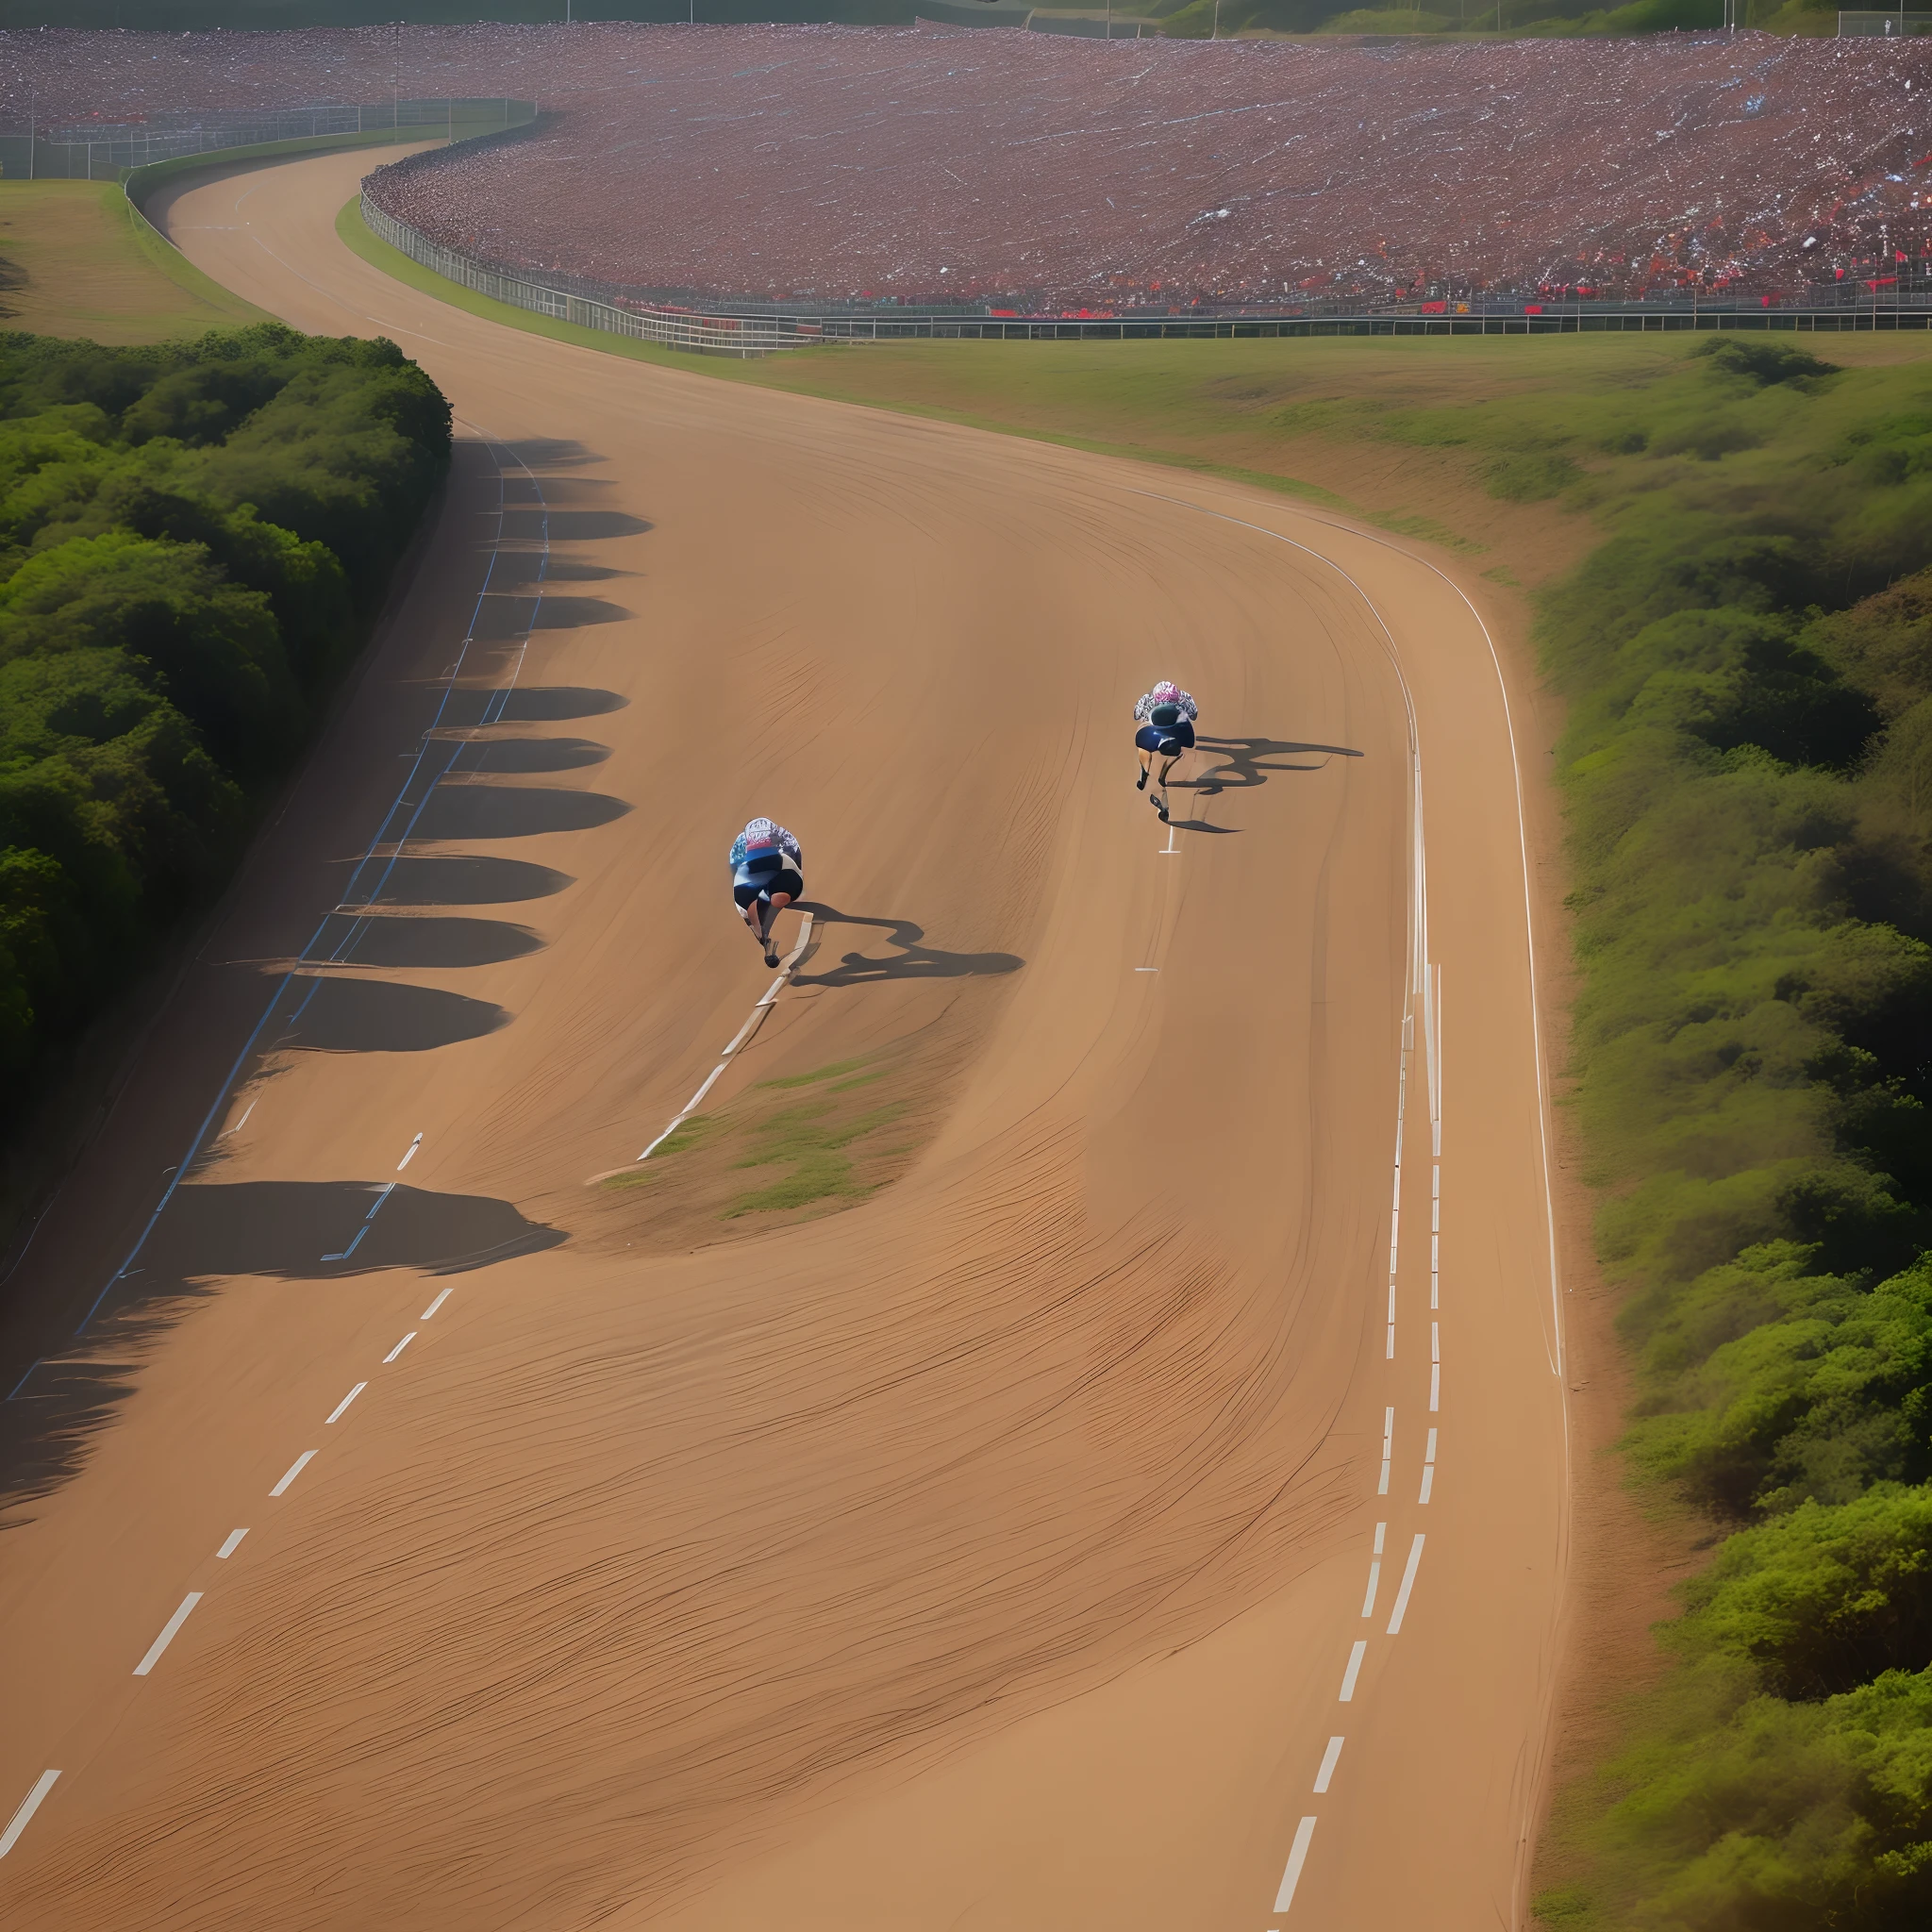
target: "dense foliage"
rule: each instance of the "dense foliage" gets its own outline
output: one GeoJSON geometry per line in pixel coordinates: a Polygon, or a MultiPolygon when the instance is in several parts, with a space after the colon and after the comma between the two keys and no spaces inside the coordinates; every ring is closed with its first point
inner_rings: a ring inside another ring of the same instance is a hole
{"type": "Polygon", "coordinates": [[[16,335],[0,341],[0,1068],[15,1078],[98,1010],[173,917],[225,876],[250,826],[252,801],[288,766],[333,678],[355,648],[448,458],[449,408],[429,379],[390,342],[316,340],[266,325],[190,345],[117,349],[16,335]]]}
{"type": "Polygon", "coordinates": [[[1624,1322],[1641,1362],[1632,1456],[1732,1530],[1664,1633],[1678,1660],[1634,1741],[1586,1806],[1589,1875],[1539,1903],[1547,1922],[1708,1932],[1920,1926],[1932,1922],[1932,370],[1838,371],[1789,344],[1725,337],[1605,423],[1599,447],[1624,459],[1614,536],[1545,605],[1548,661],[1572,704],[1560,761],[1571,810],[1585,990],[1576,1013],[1578,1098],[1605,1196],[1600,1251],[1632,1291],[1624,1322]]]}

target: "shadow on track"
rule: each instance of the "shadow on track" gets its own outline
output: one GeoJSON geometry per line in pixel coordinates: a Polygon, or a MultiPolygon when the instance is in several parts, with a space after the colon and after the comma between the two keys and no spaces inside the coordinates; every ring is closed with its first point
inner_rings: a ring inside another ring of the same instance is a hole
{"type": "Polygon", "coordinates": [[[519,640],[531,631],[576,628],[624,620],[635,614],[625,607],[598,597],[547,591],[539,598],[534,592],[491,593],[482,598],[472,632],[473,642],[488,645],[519,640]]]}
{"type": "Polygon", "coordinates": [[[588,829],[609,823],[633,809],[625,801],[597,793],[552,788],[523,787],[485,783],[445,784],[440,784],[418,816],[410,835],[412,841],[508,839],[588,829]]]}
{"type": "Polygon", "coordinates": [[[143,1361],[167,1330],[209,1291],[209,1278],[249,1274],[316,1283],[379,1269],[407,1268],[440,1275],[467,1272],[562,1243],[565,1231],[526,1219],[511,1203],[489,1197],[435,1193],[397,1185],[379,1202],[373,1183],[339,1181],[187,1184],[178,1189],[132,1273],[114,1285],[87,1338],[12,1378],[15,1393],[0,1406],[0,1508],[10,1522],[24,1521],[12,1510],[53,1491],[83,1463],[90,1437],[108,1424],[137,1386],[143,1361]],[[341,1255],[355,1241],[347,1259],[327,1261],[325,1255],[341,1255]]]}
{"type": "Polygon", "coordinates": [[[552,723],[602,714],[627,708],[629,699],[616,692],[591,687],[521,687],[505,697],[486,689],[461,694],[475,697],[476,716],[468,720],[451,716],[451,724],[481,724],[486,701],[497,700],[491,722],[504,724],[552,723]]]}
{"type": "Polygon", "coordinates": [[[519,738],[468,741],[459,769],[467,774],[530,775],[579,769],[601,763],[610,756],[609,747],[596,741],[576,738],[519,738]]]}
{"type": "Polygon", "coordinates": [[[1291,741],[1282,741],[1261,736],[1215,738],[1203,735],[1197,741],[1199,752],[1225,760],[1191,779],[1175,782],[1172,790],[1191,790],[1205,796],[1216,796],[1225,791],[1254,789],[1266,784],[1268,774],[1321,771],[1323,763],[1264,763],[1269,759],[1313,754],[1328,757],[1362,758],[1366,754],[1352,748],[1291,741]]]}
{"type": "MultiPolygon", "coordinates": [[[[476,967],[523,958],[541,949],[545,941],[529,927],[507,922],[460,916],[416,916],[391,912],[365,918],[348,951],[343,956],[343,963],[375,968],[433,970],[476,967]]],[[[308,963],[322,964],[323,959],[312,957],[308,963]]]]}
{"type": "MultiPolygon", "coordinates": [[[[382,906],[471,906],[519,903],[552,896],[575,882],[571,874],[527,861],[491,856],[450,855],[403,855],[390,866],[377,903],[382,906]]],[[[339,869],[345,883],[354,867],[354,861],[343,861],[339,869]]]]}
{"type": "Polygon", "coordinates": [[[809,910],[822,926],[848,925],[876,927],[885,932],[888,943],[899,949],[892,955],[880,958],[858,952],[846,952],[838,964],[823,972],[795,974],[793,985],[835,988],[907,979],[934,979],[1010,974],[1024,966],[1024,959],[1007,953],[956,953],[924,946],[924,929],[909,920],[874,918],[845,913],[818,901],[799,901],[800,911],[809,910]]]}
{"type": "Polygon", "coordinates": [[[295,993],[297,1003],[290,1023],[271,1043],[275,1048],[327,1053],[422,1052],[485,1036],[509,1024],[511,1015],[499,1005],[432,988],[393,981],[302,974],[311,985],[306,993],[295,993]]]}

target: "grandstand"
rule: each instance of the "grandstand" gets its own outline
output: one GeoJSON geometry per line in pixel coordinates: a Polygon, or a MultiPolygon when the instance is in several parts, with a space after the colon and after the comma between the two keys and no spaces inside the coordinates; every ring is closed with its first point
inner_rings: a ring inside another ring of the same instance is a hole
{"type": "Polygon", "coordinates": [[[381,94],[534,97],[549,111],[527,136],[400,162],[373,178],[375,203],[431,240],[512,270],[628,299],[944,306],[1080,315],[1342,301],[1364,306],[1481,299],[1779,301],[1820,284],[1884,288],[1914,276],[1932,247],[1932,43],[1913,39],[1791,40],[1754,34],[1388,46],[1140,41],[974,32],[925,24],[916,28],[501,26],[258,36],[27,35],[4,37],[5,108],[132,121],[145,114],[374,98],[381,94]]]}

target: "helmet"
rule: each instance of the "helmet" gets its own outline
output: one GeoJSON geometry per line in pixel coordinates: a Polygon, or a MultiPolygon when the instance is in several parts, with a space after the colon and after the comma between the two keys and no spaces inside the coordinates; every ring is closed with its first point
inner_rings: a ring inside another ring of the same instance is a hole
{"type": "Polygon", "coordinates": [[[1152,696],[1158,702],[1170,702],[1178,699],[1181,694],[1179,687],[1171,681],[1163,680],[1153,686],[1152,696]]]}
{"type": "Polygon", "coordinates": [[[765,817],[756,817],[749,821],[744,827],[744,835],[747,840],[755,841],[774,833],[778,828],[774,822],[765,817]]]}

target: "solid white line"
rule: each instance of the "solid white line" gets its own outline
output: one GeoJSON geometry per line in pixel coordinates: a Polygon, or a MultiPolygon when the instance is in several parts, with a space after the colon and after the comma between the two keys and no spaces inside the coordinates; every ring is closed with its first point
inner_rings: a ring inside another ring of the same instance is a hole
{"type": "Polygon", "coordinates": [[[703,1083],[689,1104],[685,1111],[687,1115],[695,1111],[712,1086],[726,1069],[729,1060],[721,1060],[703,1083]]]}
{"type": "Polygon", "coordinates": [[[421,1145],[424,1138],[423,1134],[419,1132],[398,1164],[397,1172],[403,1171],[410,1163],[421,1145]]]}
{"type": "Polygon", "coordinates": [[[240,1131],[255,1109],[258,1100],[251,1100],[243,1113],[230,1128],[226,1129],[221,1138],[225,1138],[228,1135],[240,1131]]]}
{"type": "Polygon", "coordinates": [[[1328,1740],[1313,1787],[1313,1794],[1322,1795],[1326,1793],[1344,1743],[1344,1737],[1333,1736],[1328,1740]]]}
{"type": "Polygon", "coordinates": [[[1284,1874],[1274,1907],[1275,1913],[1285,1913],[1290,1909],[1307,1854],[1317,1820],[1311,1816],[1304,1816],[1298,1824],[1284,1874]]]}
{"type": "Polygon", "coordinates": [[[1365,1657],[1367,1645],[1366,1640],[1357,1640],[1353,1644],[1348,1663],[1345,1669],[1338,1702],[1352,1702],[1359,1671],[1365,1657]]]}
{"type": "Polygon", "coordinates": [[[1425,1539],[1424,1533],[1415,1533],[1386,1633],[1391,1636],[1399,1634],[1410,1596],[1425,1539]]]}
{"type": "Polygon", "coordinates": [[[439,1292],[419,1319],[425,1320],[431,1319],[452,1293],[454,1290],[446,1287],[439,1292]]]}
{"type": "Polygon", "coordinates": [[[1372,1559],[1369,1572],[1366,1592],[1360,1615],[1365,1619],[1373,1615],[1378,1586],[1381,1564],[1378,1559],[1372,1559]]]}
{"type": "Polygon", "coordinates": [[[43,1771],[13,1815],[4,1833],[0,1833],[0,1857],[6,1857],[12,1849],[61,1774],[57,1768],[43,1771]]]}
{"type": "Polygon", "coordinates": [[[395,1361],[400,1355],[413,1339],[418,1331],[409,1331],[383,1359],[383,1365],[388,1365],[395,1361]]]}
{"type": "Polygon", "coordinates": [[[216,1553],[219,1559],[225,1559],[231,1557],[248,1532],[245,1526],[233,1529],[216,1553]]]}
{"type": "Polygon", "coordinates": [[[132,1673],[136,1676],[144,1676],[149,1674],[202,1597],[202,1592],[189,1592],[132,1673]]]}
{"type": "Polygon", "coordinates": [[[763,1013],[789,981],[806,949],[813,926],[814,915],[807,912],[802,920],[799,937],[791,952],[783,960],[776,979],[756,1005],[750,1017],[723,1053],[719,1062],[688,1104],[663,1131],[639,1154],[634,1164],[641,1163],[692,1114],[761,1018],[763,1013]]]}
{"type": "Polygon", "coordinates": [[[318,1452],[311,1449],[302,1453],[270,1492],[271,1498],[280,1498],[318,1452]]]}
{"type": "Polygon", "coordinates": [[[325,1420],[325,1426],[335,1423],[367,1387],[367,1382],[358,1382],[342,1399],[325,1420]]]}
{"type": "MultiPolygon", "coordinates": [[[[1530,992],[1529,1004],[1539,1103],[1538,1121],[1553,1330],[1548,1357],[1552,1374],[1562,1379],[1564,1350],[1550,1127],[1551,1101],[1541,1024],[1541,991],[1537,961],[1535,911],[1522,765],[1510,700],[1499,653],[1488,625],[1467,592],[1439,565],[1389,539],[1300,510],[1305,520],[1373,546],[1391,550],[1439,578],[1462,601],[1485,640],[1497,683],[1511,754],[1525,922],[1525,958],[1530,992]]],[[[1417,794],[1413,809],[1417,849],[1421,854],[1420,765],[1419,734],[1414,706],[1390,628],[1370,595],[1348,571],[1327,554],[1267,526],[1166,493],[1127,486],[1128,492],[1176,505],[1287,544],[1333,570],[1356,591],[1382,630],[1406,704],[1417,794]]],[[[1433,1153],[1441,1152],[1441,1118],[1433,1127],[1433,1153]]],[[[1425,917],[1425,877],[1416,882],[1425,917]]],[[[1423,953],[1426,958],[1426,929],[1424,925],[1423,953]]],[[[1568,1455],[1567,1403],[1564,1415],[1568,1455]]]]}

